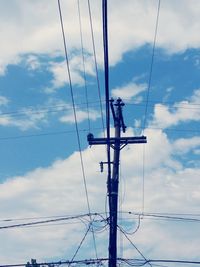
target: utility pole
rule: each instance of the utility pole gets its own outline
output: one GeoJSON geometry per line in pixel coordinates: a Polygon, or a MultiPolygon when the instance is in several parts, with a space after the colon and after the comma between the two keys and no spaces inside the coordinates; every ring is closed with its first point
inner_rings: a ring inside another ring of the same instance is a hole
{"type": "Polygon", "coordinates": [[[118,204],[118,194],[119,174],[120,152],[122,148],[123,148],[128,144],[138,144],[147,142],[145,136],[135,137],[121,137],[121,129],[125,134],[126,127],[124,121],[122,111],[122,107],[125,105],[119,97],[115,102],[112,98],[110,101],[110,106],[114,122],[115,132],[115,137],[105,138],[94,138],[93,134],[88,134],[88,141],[89,145],[100,145],[104,144],[105,145],[110,144],[111,148],[113,148],[114,152],[113,162],[100,162],[101,172],[103,169],[103,164],[113,164],[113,166],[111,178],[108,182],[109,211],[110,216],[109,217],[109,223],[110,227],[109,236],[109,267],[116,267],[117,261],[117,226],[118,204]]]}
{"type": "Polygon", "coordinates": [[[110,191],[109,195],[110,201],[110,224],[109,241],[110,239],[109,246],[109,267],[111,267],[116,266],[117,252],[117,222],[118,200],[118,193],[119,173],[119,169],[120,151],[120,147],[121,127],[124,133],[125,131],[125,127],[122,114],[122,106],[125,104],[120,100],[122,99],[117,99],[116,103],[114,104],[116,108],[117,109],[114,109],[113,102],[113,100],[111,100],[111,109],[114,121],[115,133],[115,139],[113,148],[114,150],[113,169],[112,171],[110,191]]]}

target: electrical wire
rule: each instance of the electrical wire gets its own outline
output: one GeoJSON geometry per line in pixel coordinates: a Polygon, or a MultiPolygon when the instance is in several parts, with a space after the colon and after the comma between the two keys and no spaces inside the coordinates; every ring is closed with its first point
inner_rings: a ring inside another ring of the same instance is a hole
{"type": "MultiPolygon", "coordinates": [[[[172,214],[156,213],[147,213],[129,212],[122,212],[122,213],[131,215],[136,216],[142,216],[143,220],[146,216],[146,218],[157,218],[163,220],[170,220],[186,222],[194,222],[199,223],[200,221],[200,219],[196,218],[194,218],[200,216],[200,214],[182,214],[181,213],[179,217],[178,215],[180,214],[172,214]],[[190,217],[186,217],[186,216],[190,216],[190,217]],[[192,215],[194,217],[191,217],[192,215]]],[[[125,218],[124,219],[125,221],[125,218]]]]}
{"type": "Polygon", "coordinates": [[[150,90],[151,86],[152,78],[153,69],[154,59],[155,53],[156,43],[158,28],[159,21],[160,9],[161,0],[158,0],[157,14],[156,19],[156,23],[154,37],[152,50],[152,54],[150,66],[149,77],[147,91],[146,102],[144,118],[143,126],[143,130],[145,129],[146,125],[147,116],[148,106],[150,90]]]}
{"type": "Polygon", "coordinates": [[[92,41],[93,53],[95,66],[96,76],[97,85],[98,91],[98,95],[100,104],[100,108],[101,114],[102,125],[104,136],[105,138],[105,128],[104,124],[103,109],[101,93],[100,84],[99,75],[97,63],[96,49],[95,46],[94,33],[93,26],[92,15],[90,3],[90,0],[88,0],[88,8],[89,14],[90,26],[92,41]]]}
{"type": "Polygon", "coordinates": [[[145,263],[145,264],[150,263],[170,263],[185,264],[191,264],[200,265],[200,261],[196,261],[182,260],[172,260],[168,259],[170,260],[166,259],[154,259],[150,260],[147,260],[145,263]]]}
{"type": "MultiPolygon", "coordinates": [[[[9,111],[5,112],[0,112],[0,117],[8,116],[10,117],[14,117],[32,115],[36,114],[37,115],[41,114],[54,113],[60,112],[67,111],[72,109],[72,107],[67,104],[58,104],[56,105],[48,105],[42,108],[38,107],[30,106],[26,107],[22,107],[18,110],[9,111]]],[[[180,104],[175,102],[161,101],[163,102],[158,101],[148,100],[148,106],[154,107],[156,103],[157,104],[166,105],[170,108],[174,108],[190,110],[199,110],[200,108],[200,104],[196,103],[182,103],[180,104]]],[[[145,101],[139,102],[141,103],[135,103],[130,101],[125,105],[131,106],[144,107],[145,105],[145,101]]],[[[76,103],[76,108],[88,109],[87,108],[87,103],[85,102],[79,102],[81,103],[76,103]]],[[[88,101],[88,105],[92,107],[99,107],[100,101],[88,101]]],[[[164,107],[162,106],[157,106],[158,109],[162,109],[164,107]]],[[[105,103],[105,100],[101,100],[102,103],[105,103]]],[[[126,100],[126,98],[123,99],[126,100]]]]}
{"type": "MultiPolygon", "coordinates": [[[[130,239],[124,231],[120,226],[117,226],[122,233],[123,233],[126,238],[136,250],[140,255],[146,262],[148,261],[141,251],[136,247],[136,246],[130,239]]],[[[148,262],[151,267],[152,267],[150,262],[148,262]]]]}
{"type": "Polygon", "coordinates": [[[82,59],[83,75],[84,79],[85,95],[87,108],[88,124],[88,128],[89,132],[91,132],[90,127],[90,115],[89,108],[88,95],[88,91],[86,75],[85,60],[83,44],[83,40],[82,25],[81,17],[80,2],[81,1],[77,0],[78,9],[79,25],[80,33],[81,47],[82,59]]]}
{"type": "MultiPolygon", "coordinates": [[[[142,131],[144,134],[144,130],[146,126],[147,115],[149,98],[150,91],[152,78],[153,69],[153,65],[154,61],[155,51],[157,35],[159,18],[160,10],[160,6],[161,0],[158,0],[157,15],[156,20],[156,24],[154,36],[152,51],[152,55],[150,67],[149,77],[147,91],[146,102],[144,118],[143,127],[142,131]]],[[[143,154],[142,159],[143,163],[142,174],[142,213],[144,213],[145,205],[145,144],[143,144],[143,154]]]]}
{"type": "MultiPolygon", "coordinates": [[[[36,137],[50,136],[68,134],[76,133],[76,131],[74,130],[66,130],[68,131],[63,131],[51,132],[36,134],[23,135],[13,136],[4,137],[0,137],[0,141],[12,140],[19,139],[29,138],[36,137]]],[[[79,132],[87,132],[87,129],[80,129],[79,132]]],[[[100,130],[102,129],[99,128],[93,128],[93,131],[100,130]]]]}
{"type": "MultiPolygon", "coordinates": [[[[46,266],[51,267],[49,266],[72,265],[72,264],[81,265],[79,264],[92,265],[97,264],[98,266],[103,264],[103,262],[107,262],[109,260],[106,258],[100,258],[100,259],[78,260],[72,260],[74,261],[66,260],[57,261],[45,262],[36,262],[37,266],[46,266]]],[[[27,263],[22,263],[18,264],[8,264],[0,265],[0,267],[21,267],[25,266],[26,267],[27,263]]],[[[30,264],[30,267],[32,267],[34,266],[30,264]]]]}
{"type": "MultiPolygon", "coordinates": [[[[91,223],[90,223],[88,228],[81,241],[80,242],[79,246],[77,248],[70,262],[73,262],[81,247],[90,229],[91,225],[91,223]]],[[[72,265],[70,263],[69,262],[68,266],[72,265]]]]}
{"type": "MultiPolygon", "coordinates": [[[[98,214],[101,218],[100,222],[101,220],[102,222],[102,216],[100,214],[94,213],[90,214],[86,214],[71,216],[64,217],[52,219],[42,220],[30,222],[21,223],[17,224],[8,225],[0,226],[0,230],[6,229],[17,228],[23,227],[26,226],[38,225],[51,223],[63,221],[69,220],[80,219],[82,218],[83,220],[86,216],[87,217],[91,218],[93,216],[97,216],[98,214]]],[[[92,222],[97,221],[93,219],[92,222]]],[[[105,221],[107,220],[105,219],[104,219],[105,221]]]]}
{"type": "MultiPolygon", "coordinates": [[[[62,13],[61,9],[60,0],[58,0],[59,18],[60,18],[61,28],[63,40],[65,56],[67,71],[69,79],[70,92],[71,96],[72,103],[73,109],[74,119],[76,131],[78,145],[79,151],[81,168],[82,172],[84,186],[86,197],[87,207],[90,215],[90,208],[88,192],[87,187],[85,171],[84,166],[82,153],[81,146],[79,131],[78,126],[76,111],[72,83],[70,69],[68,56],[66,40],[64,28],[63,18],[62,17],[62,13]]],[[[92,232],[93,238],[94,248],[97,259],[98,258],[97,253],[96,241],[95,240],[94,232],[92,232]]]]}
{"type": "MultiPolygon", "coordinates": [[[[58,104],[58,105],[42,107],[43,108],[38,108],[31,106],[25,107],[21,107],[21,110],[10,111],[6,112],[0,112],[0,117],[8,116],[10,117],[14,117],[32,115],[37,114],[35,115],[49,113],[53,113],[65,111],[72,110],[72,108],[70,105],[66,104],[58,104]]],[[[83,102],[76,104],[76,108],[78,108],[82,107],[82,109],[87,109],[87,103],[83,102]]],[[[88,101],[88,105],[92,105],[92,107],[98,107],[99,105],[99,101],[88,101]]]]}
{"type": "MultiPolygon", "coordinates": [[[[143,266],[150,263],[155,266],[159,265],[155,263],[174,263],[181,264],[196,265],[200,265],[200,261],[187,260],[183,260],[159,259],[152,259],[145,261],[145,260],[130,258],[117,258],[118,263],[124,263],[130,266],[143,266]]],[[[68,260],[44,262],[36,262],[37,266],[57,266],[69,264],[72,265],[94,265],[101,266],[105,263],[103,262],[108,262],[108,258],[97,258],[99,259],[93,258],[95,259],[83,260],[76,260],[72,261],[68,260]]],[[[18,264],[8,264],[0,265],[0,267],[22,267],[27,265],[24,263],[20,263],[18,264]]],[[[33,267],[32,264],[31,267],[33,267]]]]}
{"type": "MultiPolygon", "coordinates": [[[[68,134],[76,133],[76,130],[68,130],[64,131],[60,131],[43,133],[24,135],[10,136],[6,136],[0,137],[0,141],[13,140],[28,138],[37,137],[50,136],[68,134]]],[[[148,129],[153,130],[163,130],[168,132],[181,133],[179,132],[186,133],[199,133],[200,131],[200,130],[181,129],[167,129],[159,127],[147,127],[146,130],[148,129]]],[[[101,128],[91,128],[92,132],[101,130],[101,128]]],[[[79,132],[86,132],[89,130],[87,129],[79,129],[79,132]]],[[[141,129],[141,127],[133,127],[133,129],[141,129]]]]}
{"type": "Polygon", "coordinates": [[[143,215],[138,215],[138,222],[136,228],[131,232],[126,231],[123,229],[126,234],[129,235],[133,235],[139,230],[141,223],[141,216],[143,215]]]}
{"type": "MultiPolygon", "coordinates": [[[[89,215],[88,213],[84,214],[76,215],[60,215],[48,216],[44,216],[17,218],[2,218],[1,217],[0,222],[7,222],[22,221],[37,220],[41,220],[45,222],[51,220],[51,221],[64,220],[77,219],[86,221],[86,225],[91,221],[86,218],[90,216],[97,216],[99,217],[98,221],[93,219],[94,222],[107,222],[108,220],[107,216],[103,216],[107,214],[106,212],[102,212],[100,213],[92,213],[89,215]]],[[[143,214],[138,212],[132,211],[119,211],[118,214],[125,214],[134,216],[139,217],[143,219],[147,218],[151,219],[152,218],[159,218],[165,220],[174,220],[178,221],[195,222],[200,222],[200,214],[188,213],[157,213],[152,212],[150,213],[145,213],[143,214]]],[[[124,221],[132,219],[133,218],[123,217],[124,221]]]]}

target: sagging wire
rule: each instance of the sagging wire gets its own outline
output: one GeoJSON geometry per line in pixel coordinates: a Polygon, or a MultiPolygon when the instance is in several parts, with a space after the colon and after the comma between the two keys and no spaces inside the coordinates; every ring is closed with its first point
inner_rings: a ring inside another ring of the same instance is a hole
{"type": "Polygon", "coordinates": [[[82,24],[81,17],[80,2],[81,1],[77,0],[78,10],[79,23],[80,29],[81,48],[82,56],[83,73],[84,80],[85,94],[87,110],[88,122],[88,128],[89,132],[91,132],[90,119],[89,103],[88,98],[88,91],[86,75],[85,60],[84,52],[83,41],[82,24]]]}
{"type": "MultiPolygon", "coordinates": [[[[137,225],[135,229],[136,230],[134,230],[131,232],[126,231],[123,229],[124,232],[128,235],[133,235],[139,230],[141,223],[141,217],[144,215],[138,215],[138,220],[137,225]]],[[[122,226],[121,227],[122,229],[122,226]]]]}
{"type": "Polygon", "coordinates": [[[150,262],[149,263],[148,260],[146,258],[143,254],[131,240],[121,227],[119,225],[117,226],[119,230],[123,233],[126,238],[131,244],[140,255],[146,262],[148,262],[148,264],[151,266],[149,267],[153,267],[152,266],[150,262]]]}
{"type": "MultiPolygon", "coordinates": [[[[157,14],[156,19],[156,23],[154,37],[152,51],[152,55],[151,59],[149,76],[147,92],[145,109],[144,120],[142,129],[143,135],[146,126],[147,116],[148,106],[150,90],[151,86],[153,69],[154,59],[155,53],[156,43],[158,28],[159,19],[160,11],[160,6],[161,0],[158,0],[157,14]]],[[[145,150],[145,146],[143,143],[143,156],[142,161],[143,159],[142,179],[142,213],[144,213],[145,205],[145,160],[146,162],[145,155],[146,155],[145,150]]]]}
{"type": "MultiPolygon", "coordinates": [[[[72,84],[71,75],[69,64],[69,61],[67,47],[63,21],[61,8],[60,1],[61,0],[58,0],[58,4],[59,14],[60,21],[62,34],[64,47],[65,56],[67,71],[69,79],[70,90],[72,103],[74,116],[74,119],[76,130],[78,144],[80,159],[82,173],[84,186],[86,197],[87,206],[89,214],[91,213],[90,210],[90,206],[88,192],[86,180],[85,170],[83,161],[83,157],[81,147],[80,137],[79,133],[77,116],[76,112],[74,96],[72,84]]],[[[98,258],[97,254],[97,250],[95,237],[94,232],[92,232],[94,247],[96,258],[98,258]]],[[[91,221],[93,220],[90,217],[91,221]]]]}

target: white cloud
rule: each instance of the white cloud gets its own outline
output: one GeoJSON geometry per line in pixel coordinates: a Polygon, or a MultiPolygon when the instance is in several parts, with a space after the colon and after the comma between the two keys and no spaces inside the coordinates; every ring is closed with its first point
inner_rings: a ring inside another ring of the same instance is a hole
{"type": "MultiPolygon", "coordinates": [[[[51,93],[55,91],[57,89],[64,86],[68,83],[69,83],[69,76],[66,61],[61,61],[63,62],[51,62],[50,66],[48,70],[52,73],[53,77],[51,81],[51,85],[50,87],[45,89],[46,93],[51,93]]],[[[72,84],[73,85],[83,86],[84,84],[84,76],[83,59],[81,55],[76,54],[69,58],[69,66],[70,76],[72,84]]],[[[87,55],[88,56],[84,56],[84,62],[86,79],[87,79],[87,75],[94,75],[92,60],[91,56],[87,55]]]]}
{"type": "Polygon", "coordinates": [[[19,128],[20,130],[25,131],[29,129],[33,128],[37,129],[41,123],[43,123],[41,124],[47,123],[47,113],[39,111],[34,111],[30,109],[25,108],[20,110],[21,114],[19,114],[19,117],[12,116],[11,114],[5,115],[3,114],[2,116],[0,113],[0,126],[15,127],[19,128]]]}
{"type": "MultiPolygon", "coordinates": [[[[5,69],[8,64],[16,64],[19,60],[20,56],[29,53],[56,55],[63,54],[63,45],[59,21],[57,3],[54,1],[49,1],[45,0],[41,1],[19,1],[13,0],[11,6],[6,0],[2,0],[0,4],[1,55],[0,66],[1,74],[5,73],[5,69]]],[[[109,2],[109,48],[110,64],[114,65],[122,59],[123,54],[148,43],[152,44],[155,29],[155,25],[158,1],[151,0],[147,2],[144,0],[137,1],[127,0],[125,5],[119,0],[113,0],[109,2]]],[[[178,0],[170,0],[161,3],[160,15],[157,40],[157,47],[164,48],[167,52],[171,53],[184,51],[188,48],[199,48],[200,38],[197,33],[200,26],[198,11],[200,7],[200,4],[194,0],[189,1],[183,0],[180,9],[180,4],[178,0]]],[[[63,15],[69,52],[76,50],[80,51],[80,33],[79,29],[77,5],[74,1],[62,1],[62,7],[63,15]]],[[[91,2],[91,7],[93,18],[93,25],[97,56],[99,64],[102,65],[103,60],[102,51],[102,42],[101,1],[95,1],[95,5],[91,2]]],[[[87,4],[81,3],[81,9],[84,47],[87,52],[91,53],[92,46],[87,4]]]]}
{"type": "Polygon", "coordinates": [[[171,108],[166,105],[162,104],[156,104],[154,108],[153,120],[150,124],[154,127],[168,128],[169,127],[177,125],[182,122],[196,121],[200,121],[200,110],[197,105],[199,103],[200,97],[200,91],[199,89],[195,91],[194,92],[194,93],[190,99],[186,101],[182,101],[174,104],[171,108]]]}
{"type": "MultiPolygon", "coordinates": [[[[19,110],[19,114],[0,114],[0,126],[9,127],[17,127],[22,131],[26,131],[30,129],[38,129],[46,124],[48,124],[50,116],[55,116],[60,122],[65,123],[70,123],[70,124],[74,123],[74,116],[73,109],[71,104],[67,104],[62,101],[58,101],[54,99],[49,99],[48,104],[52,106],[52,109],[47,108],[39,108],[35,109],[29,108],[24,108],[19,110]],[[65,112],[64,115],[60,115],[59,112],[65,112]]],[[[93,109],[89,109],[89,114],[86,109],[81,110],[80,108],[76,108],[76,114],[77,122],[80,123],[88,119],[88,118],[92,121],[94,121],[101,117],[101,113],[93,109]]]]}
{"type": "Polygon", "coordinates": [[[9,99],[4,96],[0,96],[0,106],[5,106],[9,103],[9,99]]]}
{"type": "MultiPolygon", "coordinates": [[[[189,152],[199,144],[199,138],[195,137],[190,140],[186,139],[179,139],[171,143],[167,135],[161,131],[147,130],[148,142],[145,146],[145,161],[143,161],[143,145],[130,145],[122,151],[121,166],[121,174],[126,184],[122,207],[125,210],[132,210],[141,211],[142,201],[142,171],[145,163],[145,210],[161,212],[199,212],[199,168],[187,168],[173,156],[189,152]]],[[[74,214],[87,212],[87,207],[80,165],[79,153],[75,153],[65,160],[59,160],[47,168],[39,168],[19,177],[12,177],[0,184],[0,199],[3,204],[0,208],[0,218],[26,217],[65,214],[74,214]]],[[[56,55],[63,55],[62,41],[57,9],[55,1],[26,1],[12,1],[12,5],[4,0],[0,4],[0,24],[2,40],[0,71],[2,75],[7,65],[20,63],[20,56],[29,53],[56,55]]],[[[76,225],[71,225],[5,230],[1,230],[2,251],[0,257],[0,261],[6,263],[26,262],[32,257],[40,260],[55,257],[71,259],[74,252],[73,248],[78,245],[85,229],[76,225]]],[[[137,1],[127,0],[125,5],[121,0],[110,1],[109,20],[110,63],[113,65],[120,61],[124,53],[147,43],[152,43],[155,26],[155,22],[157,1],[137,1]]],[[[200,4],[193,0],[180,2],[176,0],[162,1],[157,45],[165,49],[170,53],[183,51],[189,47],[199,47],[200,42],[198,30],[200,24],[198,11],[200,4]]],[[[147,223],[144,219],[134,240],[149,257],[168,256],[191,257],[197,255],[199,244],[199,229],[185,225],[178,229],[170,224],[151,222],[147,223]]],[[[106,187],[106,173],[100,174],[98,163],[106,158],[104,147],[93,147],[83,150],[83,156],[88,188],[89,198],[92,211],[104,211],[105,207],[106,187]]],[[[200,119],[199,109],[186,110],[181,108],[182,105],[199,103],[200,93],[198,89],[189,100],[178,103],[171,109],[164,105],[155,105],[153,126],[169,127],[187,121],[200,119]]],[[[80,49],[79,28],[76,15],[77,11],[73,1],[62,1],[67,37],[70,55],[80,49]]],[[[41,122],[46,122],[45,114],[32,114],[27,111],[26,119],[14,119],[8,115],[0,118],[1,125],[18,127],[23,130],[38,126],[41,122]]],[[[102,50],[100,12],[100,1],[96,1],[92,7],[94,18],[94,25],[98,62],[102,64],[102,50]]],[[[49,70],[53,73],[52,87],[48,90],[53,90],[64,85],[68,81],[64,62],[56,63],[51,62],[49,70]]],[[[144,90],[144,85],[139,85],[133,82],[122,88],[115,88],[114,94],[130,99],[136,96],[144,90]]],[[[79,68],[81,64],[80,57],[70,57],[70,65],[72,69],[72,82],[80,85],[83,81],[79,68]]],[[[84,39],[87,51],[90,55],[91,49],[90,34],[87,26],[88,20],[84,16],[84,39]]],[[[98,238],[102,253],[108,248],[105,242],[105,233],[98,238]]],[[[79,122],[87,119],[87,112],[77,110],[77,117],[79,122]]],[[[39,67],[37,58],[29,58],[30,68],[35,69],[39,67]]],[[[75,122],[71,113],[59,118],[63,122],[75,122]]],[[[88,58],[87,73],[93,76],[93,69],[90,56],[88,58]]],[[[100,116],[97,112],[91,111],[91,119],[95,120],[100,116]]],[[[86,5],[81,4],[85,15],[87,11],[86,5]]],[[[87,253],[91,252],[90,246],[87,242],[87,253]]],[[[127,249],[125,253],[132,257],[131,251],[127,249]]],[[[129,133],[133,135],[133,130],[129,129],[129,133]]]]}
{"type": "Polygon", "coordinates": [[[0,117],[0,125],[5,126],[6,126],[10,125],[11,121],[11,120],[9,116],[2,116],[4,117],[0,117]]]}
{"type": "MultiPolygon", "coordinates": [[[[88,213],[80,162],[79,153],[75,152],[69,158],[57,161],[47,168],[39,168],[19,177],[11,177],[0,185],[0,199],[3,204],[0,209],[1,219],[55,215],[88,213]]],[[[163,212],[194,213],[199,211],[199,168],[190,169],[186,168],[179,163],[173,165],[174,159],[173,144],[169,142],[167,135],[161,131],[151,130],[147,132],[148,142],[145,146],[145,212],[163,212]]],[[[73,247],[78,245],[85,231],[85,227],[77,227],[77,224],[62,225],[10,230],[0,230],[2,235],[1,241],[8,244],[2,247],[2,252],[0,256],[0,262],[9,263],[28,260],[33,256],[40,261],[54,257],[64,258],[71,258],[74,251],[73,247]],[[9,259],[12,252],[13,258],[9,259]],[[44,246],[47,241],[48,245],[44,246]]],[[[165,256],[194,256],[196,249],[192,250],[186,254],[187,249],[192,243],[183,242],[183,238],[187,239],[192,237],[194,246],[198,243],[198,235],[194,235],[195,224],[191,227],[186,224],[182,225],[178,232],[173,223],[169,223],[143,219],[139,231],[134,235],[136,243],[146,256],[152,257],[165,256]],[[173,248],[176,253],[170,248],[166,248],[165,244],[159,242],[164,239],[169,244],[174,244],[173,248]],[[176,232],[176,243],[172,243],[176,232]],[[153,234],[155,238],[150,238],[153,234]]],[[[142,195],[143,145],[131,145],[122,151],[121,160],[121,179],[126,181],[125,191],[122,204],[122,210],[131,211],[141,211],[142,195]]],[[[92,212],[104,211],[106,191],[106,172],[101,174],[99,170],[99,161],[106,159],[105,147],[94,146],[84,150],[83,155],[89,199],[92,212]]],[[[105,234],[96,236],[98,244],[101,248],[100,254],[105,255],[107,248],[105,241],[105,234]]],[[[83,252],[84,258],[91,257],[90,242],[86,244],[87,249],[83,252]]],[[[124,241],[126,245],[125,254],[131,253],[129,245],[124,241]]],[[[134,130],[128,129],[130,135],[134,130]]],[[[175,144],[182,143],[178,139],[175,144]]],[[[4,221],[3,225],[9,223],[4,221]]]]}
{"type": "Polygon", "coordinates": [[[195,147],[197,149],[200,145],[200,137],[193,137],[188,139],[184,138],[182,138],[178,139],[175,143],[174,141],[174,149],[176,152],[174,153],[181,153],[179,154],[187,153],[191,151],[194,151],[195,147]]]}
{"type": "Polygon", "coordinates": [[[34,55],[28,55],[25,59],[27,68],[31,71],[37,70],[41,68],[41,64],[39,59],[34,55]]]}
{"type": "Polygon", "coordinates": [[[196,155],[200,155],[200,149],[195,149],[194,152],[196,155]]]}
{"type": "MultiPolygon", "coordinates": [[[[147,84],[136,84],[135,82],[131,82],[121,87],[114,88],[112,91],[112,96],[115,97],[119,97],[127,101],[131,101],[134,97],[138,103],[136,96],[142,92],[146,90],[147,86],[147,84]]],[[[141,99],[140,99],[141,101],[143,100],[141,99]]]]}
{"type": "MultiPolygon", "coordinates": [[[[80,110],[76,110],[76,112],[77,122],[80,123],[86,120],[88,120],[88,115],[89,117],[89,119],[95,121],[97,119],[101,117],[101,116],[100,112],[98,112],[94,110],[89,110],[89,115],[87,111],[80,110]]],[[[70,112],[70,113],[61,117],[60,118],[59,120],[64,123],[74,123],[74,121],[75,121],[73,112],[70,112]]]]}

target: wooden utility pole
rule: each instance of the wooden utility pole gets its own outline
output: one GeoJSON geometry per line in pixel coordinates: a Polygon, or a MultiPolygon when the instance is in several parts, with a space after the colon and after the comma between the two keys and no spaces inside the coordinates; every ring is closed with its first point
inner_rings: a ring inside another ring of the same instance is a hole
{"type": "Polygon", "coordinates": [[[118,204],[118,194],[119,174],[120,152],[122,148],[123,148],[128,144],[133,144],[146,143],[146,136],[134,137],[121,137],[121,129],[124,133],[126,129],[124,122],[122,111],[122,107],[125,105],[119,97],[114,104],[114,99],[110,99],[110,106],[112,113],[114,122],[115,132],[115,137],[105,138],[94,138],[93,134],[88,134],[88,141],[89,145],[102,145],[102,144],[106,145],[109,143],[111,147],[114,151],[114,157],[112,162],[100,162],[101,170],[103,164],[113,164],[113,166],[111,178],[108,182],[109,211],[110,216],[109,217],[109,223],[110,227],[109,236],[109,267],[116,267],[117,261],[117,226],[118,204]]]}
{"type": "Polygon", "coordinates": [[[114,105],[115,105],[116,109],[114,109],[113,102],[113,100],[111,100],[111,109],[114,121],[115,133],[115,139],[113,147],[114,151],[113,168],[112,172],[109,196],[110,200],[110,224],[109,241],[110,239],[109,246],[109,267],[111,267],[116,266],[117,252],[117,222],[118,200],[118,194],[119,172],[120,149],[120,148],[121,126],[123,130],[124,133],[125,131],[125,126],[123,121],[122,112],[122,106],[124,105],[121,100],[122,99],[118,99],[114,105]]]}

